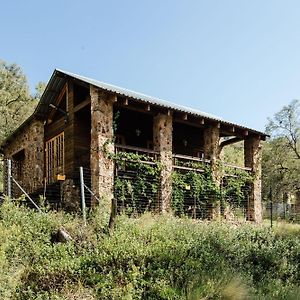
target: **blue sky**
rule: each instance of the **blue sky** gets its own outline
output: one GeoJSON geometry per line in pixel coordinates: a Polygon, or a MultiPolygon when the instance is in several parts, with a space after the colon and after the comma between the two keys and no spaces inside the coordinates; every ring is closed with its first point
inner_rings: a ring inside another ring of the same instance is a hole
{"type": "Polygon", "coordinates": [[[47,81],[55,68],[59,68],[181,104],[193,107],[219,116],[227,120],[258,129],[264,129],[267,119],[293,99],[300,99],[300,1],[280,1],[206,0],[181,0],[144,0],[78,1],[74,0],[22,1],[11,0],[1,2],[0,23],[0,58],[10,63],[14,62],[20,65],[26,74],[32,89],[38,81],[47,81]]]}

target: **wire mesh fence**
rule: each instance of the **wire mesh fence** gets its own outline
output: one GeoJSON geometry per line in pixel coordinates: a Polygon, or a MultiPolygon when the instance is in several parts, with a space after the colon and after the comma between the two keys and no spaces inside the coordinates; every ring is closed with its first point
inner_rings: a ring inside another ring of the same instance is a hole
{"type": "MultiPolygon", "coordinates": [[[[196,170],[184,169],[173,169],[171,207],[175,215],[184,216],[195,219],[210,219],[220,216],[226,220],[239,221],[249,221],[249,215],[251,186],[246,184],[240,185],[233,185],[229,182],[235,180],[236,176],[224,176],[220,181],[218,188],[211,186],[211,178],[206,178],[203,169],[196,170]]],[[[161,193],[161,180],[160,171],[150,172],[151,168],[145,168],[139,164],[123,162],[115,165],[114,182],[114,196],[116,200],[118,213],[141,214],[148,211],[155,212],[161,211],[162,204],[161,193]]],[[[89,208],[93,204],[99,203],[101,200],[92,184],[92,170],[86,166],[82,168],[82,183],[80,177],[79,167],[75,169],[72,180],[54,183],[50,185],[45,184],[39,188],[34,190],[34,185],[26,185],[23,177],[22,170],[18,162],[11,161],[11,197],[15,199],[26,193],[38,206],[42,203],[47,204],[52,208],[57,210],[65,208],[64,198],[69,197],[77,210],[82,208],[82,194],[81,185],[84,189],[84,194],[85,207],[89,208]]],[[[270,196],[262,202],[262,213],[265,223],[272,225],[278,222],[300,223],[300,205],[297,205],[297,201],[275,201],[270,196]]],[[[3,194],[8,195],[8,162],[4,160],[3,165],[3,194]]],[[[26,197],[28,206],[35,207],[33,203],[26,197]]]]}
{"type": "Polygon", "coordinates": [[[139,170],[134,170],[125,166],[125,167],[120,168],[116,166],[114,185],[114,196],[117,200],[117,211],[119,212],[136,213],[140,214],[149,211],[160,211],[160,182],[159,177],[152,174],[147,174],[139,172],[139,170]]]}

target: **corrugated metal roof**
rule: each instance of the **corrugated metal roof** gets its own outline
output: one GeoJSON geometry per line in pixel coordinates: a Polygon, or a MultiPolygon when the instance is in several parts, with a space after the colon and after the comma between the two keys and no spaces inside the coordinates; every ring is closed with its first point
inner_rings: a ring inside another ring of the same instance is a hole
{"type": "Polygon", "coordinates": [[[60,91],[66,82],[68,76],[90,84],[107,91],[130,98],[161,107],[184,113],[190,114],[232,126],[241,128],[263,136],[267,136],[265,133],[240,125],[228,121],[216,116],[199,110],[176,104],[171,102],[147,95],[109,84],[93,79],[62,70],[56,68],[52,75],[37,107],[32,116],[31,116],[15,130],[13,134],[2,143],[2,146],[6,144],[15,134],[29,123],[35,117],[44,118],[49,110],[49,104],[54,102],[60,91]]]}
{"type": "Polygon", "coordinates": [[[171,102],[147,95],[116,86],[109,84],[93,79],[62,70],[56,68],[55,72],[59,72],[77,79],[93,85],[102,89],[108,91],[130,98],[142,101],[148,104],[151,104],[185,113],[190,114],[201,117],[216,121],[225,124],[238,127],[266,136],[266,134],[262,132],[240,125],[227,121],[219,117],[199,110],[184,106],[176,104],[171,102]]]}
{"type": "Polygon", "coordinates": [[[57,69],[57,71],[78,79],[91,84],[105,90],[130,98],[133,98],[151,104],[184,112],[201,116],[212,119],[223,121],[222,118],[194,109],[183,106],[164,100],[137,92],[124,88],[119,87],[96,80],[75,74],[65,71],[57,69]]]}

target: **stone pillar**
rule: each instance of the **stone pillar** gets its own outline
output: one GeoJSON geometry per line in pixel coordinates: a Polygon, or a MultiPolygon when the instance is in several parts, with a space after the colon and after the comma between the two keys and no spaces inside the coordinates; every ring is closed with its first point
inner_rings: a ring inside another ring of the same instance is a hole
{"type": "Polygon", "coordinates": [[[248,209],[247,214],[248,220],[260,223],[262,222],[262,214],[261,191],[261,158],[262,154],[261,147],[261,141],[259,137],[248,137],[244,142],[244,155],[245,167],[252,168],[253,181],[250,186],[248,209]]]}
{"type": "Polygon", "coordinates": [[[113,195],[114,173],[114,162],[110,155],[110,154],[114,154],[113,131],[113,102],[111,97],[106,93],[91,85],[90,87],[91,103],[91,179],[92,189],[101,200],[105,202],[104,204],[106,207],[110,206],[113,195]]]}
{"type": "Polygon", "coordinates": [[[160,156],[160,160],[162,165],[161,178],[161,211],[166,212],[171,210],[172,188],[172,177],[171,179],[172,171],[172,163],[173,165],[172,156],[172,116],[170,115],[160,113],[154,117],[153,122],[153,134],[154,150],[159,152],[160,156]]]}
{"type": "Polygon", "coordinates": [[[32,189],[30,190],[34,191],[39,188],[43,187],[44,177],[44,126],[42,121],[35,121],[32,127],[31,143],[29,145],[30,152],[31,152],[33,156],[32,158],[33,162],[29,168],[30,169],[29,174],[31,174],[32,175],[28,177],[32,179],[30,181],[32,184],[32,189]],[[32,168],[34,165],[34,171],[32,168]]]}
{"type": "MultiPolygon", "coordinates": [[[[218,124],[213,124],[206,128],[205,127],[204,134],[204,153],[205,159],[209,159],[211,162],[211,167],[212,177],[217,186],[220,186],[220,172],[219,172],[217,163],[219,159],[219,142],[220,138],[219,133],[219,128],[218,124]]],[[[220,203],[218,202],[214,202],[210,208],[209,206],[209,217],[211,218],[215,218],[220,216],[220,203]]],[[[212,199],[212,203],[214,200],[216,199],[212,199]]]]}

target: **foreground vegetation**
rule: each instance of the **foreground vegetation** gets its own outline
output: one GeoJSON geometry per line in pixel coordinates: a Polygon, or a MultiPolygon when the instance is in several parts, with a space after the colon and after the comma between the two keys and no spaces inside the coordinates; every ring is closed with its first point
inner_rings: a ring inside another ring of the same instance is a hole
{"type": "Polygon", "coordinates": [[[7,299],[300,299],[300,234],[299,229],[273,231],[269,228],[250,225],[233,225],[217,222],[208,223],[176,218],[169,216],[152,216],[147,214],[135,219],[124,216],[119,216],[114,234],[108,235],[105,224],[107,218],[96,211],[90,216],[88,225],[84,227],[80,218],[62,213],[49,212],[41,214],[5,201],[0,208],[0,299],[7,299]],[[72,235],[73,241],[66,243],[53,243],[53,233],[62,226],[72,235]]]}

